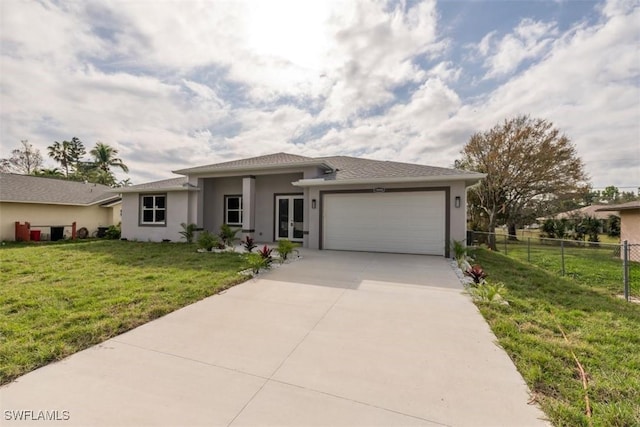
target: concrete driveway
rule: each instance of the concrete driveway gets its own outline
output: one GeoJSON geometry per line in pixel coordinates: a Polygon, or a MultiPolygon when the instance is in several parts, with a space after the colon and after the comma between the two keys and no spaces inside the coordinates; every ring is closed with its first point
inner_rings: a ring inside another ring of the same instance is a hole
{"type": "Polygon", "coordinates": [[[17,416],[59,418],[50,424],[61,426],[221,425],[226,426],[259,425],[327,425],[527,426],[546,425],[542,411],[530,404],[526,385],[505,353],[494,344],[495,339],[484,320],[466,295],[446,259],[437,257],[321,251],[304,251],[304,258],[185,308],[63,360],[33,372],[0,389],[1,425],[48,425],[42,421],[14,421],[17,416]]]}

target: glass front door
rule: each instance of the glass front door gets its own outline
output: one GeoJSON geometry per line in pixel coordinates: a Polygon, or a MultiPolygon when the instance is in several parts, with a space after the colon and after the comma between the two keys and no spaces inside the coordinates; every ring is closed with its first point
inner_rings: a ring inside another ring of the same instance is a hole
{"type": "Polygon", "coordinates": [[[303,221],[304,215],[304,199],[300,196],[276,196],[276,240],[285,239],[302,242],[304,235],[303,231],[304,225],[303,221]]]}

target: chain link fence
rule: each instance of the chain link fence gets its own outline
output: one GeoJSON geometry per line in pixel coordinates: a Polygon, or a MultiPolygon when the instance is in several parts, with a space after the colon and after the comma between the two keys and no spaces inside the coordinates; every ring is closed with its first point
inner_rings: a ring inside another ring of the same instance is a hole
{"type": "Polygon", "coordinates": [[[640,301],[640,244],[625,241],[618,244],[546,238],[533,235],[512,237],[505,234],[470,231],[467,237],[467,244],[471,246],[489,246],[493,241],[497,250],[512,258],[527,262],[564,276],[572,277],[583,283],[607,289],[629,301],[632,299],[640,301]]]}

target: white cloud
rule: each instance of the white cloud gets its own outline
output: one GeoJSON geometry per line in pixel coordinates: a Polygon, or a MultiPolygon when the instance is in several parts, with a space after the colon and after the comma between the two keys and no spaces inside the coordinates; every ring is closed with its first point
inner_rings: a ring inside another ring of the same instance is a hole
{"type": "Polygon", "coordinates": [[[547,51],[552,39],[558,32],[555,22],[546,23],[525,18],[519,24],[512,33],[505,35],[501,40],[495,40],[495,31],[488,33],[477,46],[478,52],[486,57],[485,66],[488,70],[484,78],[494,78],[503,76],[513,73],[523,61],[540,57],[547,51]]]}
{"type": "Polygon", "coordinates": [[[597,175],[595,185],[602,186],[617,182],[640,182],[640,150],[637,143],[640,137],[640,89],[637,82],[640,75],[637,44],[638,33],[637,24],[640,20],[640,7],[625,9],[626,14],[605,15],[601,23],[593,26],[578,24],[561,35],[549,45],[549,51],[544,59],[496,89],[485,98],[466,109],[461,110],[458,115],[466,119],[482,116],[474,121],[477,128],[488,128],[505,118],[520,114],[529,114],[551,120],[571,138],[576,145],[579,154],[586,163],[590,172],[597,175]]]}
{"type": "Polygon", "coordinates": [[[427,74],[430,77],[435,77],[443,81],[453,83],[459,80],[462,71],[462,67],[455,67],[451,61],[444,61],[439,63],[428,71],[427,74]]]}
{"type": "Polygon", "coordinates": [[[525,113],[551,120],[571,137],[601,186],[630,179],[638,181],[640,122],[638,79],[640,75],[637,45],[638,2],[619,0],[603,3],[597,24],[580,23],[561,34],[555,22],[525,18],[507,35],[489,32],[474,45],[485,66],[485,91],[465,100],[465,81],[475,71],[473,63],[450,56],[455,42],[439,33],[438,13],[434,0],[411,3],[365,2],[276,0],[160,2],[26,2],[11,0],[3,2],[0,17],[1,56],[0,69],[2,157],[25,137],[43,151],[54,141],[79,136],[90,146],[98,140],[115,145],[131,169],[133,182],[163,178],[176,168],[280,151],[312,155],[346,154],[450,166],[471,133],[488,128],[507,117],[525,113]]]}

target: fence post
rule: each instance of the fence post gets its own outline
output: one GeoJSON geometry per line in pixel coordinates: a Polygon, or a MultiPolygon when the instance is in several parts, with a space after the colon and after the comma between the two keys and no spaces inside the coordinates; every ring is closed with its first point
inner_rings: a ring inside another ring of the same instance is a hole
{"type": "Polygon", "coordinates": [[[629,286],[629,250],[628,241],[624,239],[623,246],[623,269],[624,291],[624,296],[626,301],[628,302],[630,297],[629,286]]]}
{"type": "Polygon", "coordinates": [[[564,240],[561,240],[561,266],[562,276],[566,275],[565,274],[565,266],[564,247],[564,240]]]}
{"type": "Polygon", "coordinates": [[[530,247],[531,239],[529,236],[527,239],[527,259],[530,264],[531,261],[531,252],[530,247]]]}
{"type": "Polygon", "coordinates": [[[508,253],[508,246],[507,248],[508,242],[508,235],[509,234],[505,235],[505,255],[509,254],[508,253]]]}

